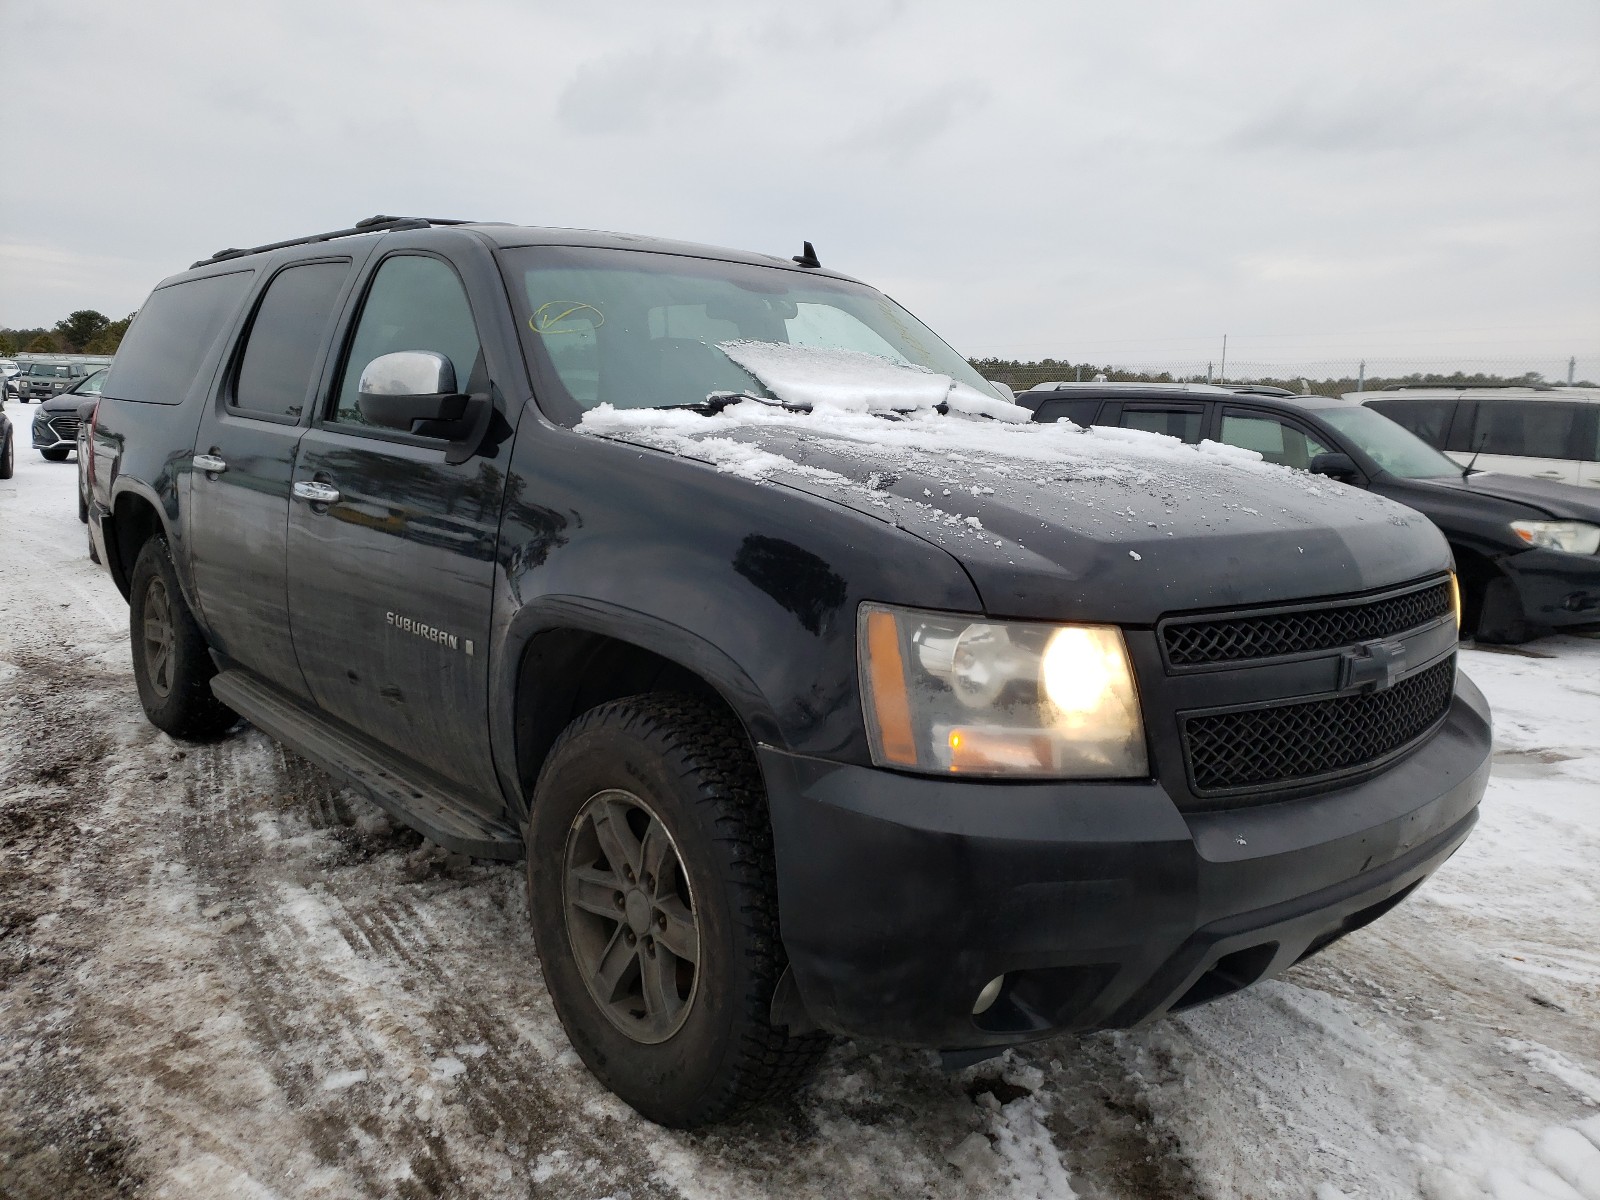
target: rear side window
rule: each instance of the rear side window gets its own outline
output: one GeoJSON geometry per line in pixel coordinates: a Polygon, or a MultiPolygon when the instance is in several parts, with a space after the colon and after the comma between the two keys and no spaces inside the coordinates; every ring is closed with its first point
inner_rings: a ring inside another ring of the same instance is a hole
{"type": "Polygon", "coordinates": [[[156,290],[146,301],[121,345],[104,390],[106,395],[123,400],[177,405],[184,399],[220,333],[233,321],[253,276],[253,270],[189,280],[156,290]]]}
{"type": "Polygon", "coordinates": [[[1065,418],[1078,425],[1086,427],[1092,423],[1101,404],[1099,399],[1081,399],[1076,399],[1044,401],[1038,409],[1034,420],[1041,422],[1054,422],[1065,418]]]}
{"type": "Polygon", "coordinates": [[[1125,405],[1118,424],[1123,428],[1136,429],[1175,437],[1187,443],[1196,444],[1200,441],[1204,413],[1197,409],[1131,408],[1125,405]]]}
{"type": "Polygon", "coordinates": [[[1435,448],[1444,449],[1452,413],[1456,402],[1453,398],[1423,400],[1385,400],[1372,402],[1370,406],[1408,430],[1435,448]]]}
{"type": "Polygon", "coordinates": [[[1228,411],[1222,416],[1221,441],[1226,444],[1257,451],[1268,462],[1303,470],[1309,468],[1310,461],[1318,455],[1329,452],[1329,448],[1294,426],[1267,416],[1228,411]]]}
{"type": "Polygon", "coordinates": [[[244,412],[278,418],[299,419],[312,381],[312,373],[326,343],[335,314],[334,306],[349,273],[350,263],[346,260],[290,266],[273,277],[251,324],[230,405],[244,412]]]}
{"type": "Polygon", "coordinates": [[[1472,447],[1488,454],[1563,459],[1577,457],[1575,443],[1577,430],[1583,414],[1583,405],[1550,401],[1486,400],[1479,403],[1472,439],[1472,447]]]}

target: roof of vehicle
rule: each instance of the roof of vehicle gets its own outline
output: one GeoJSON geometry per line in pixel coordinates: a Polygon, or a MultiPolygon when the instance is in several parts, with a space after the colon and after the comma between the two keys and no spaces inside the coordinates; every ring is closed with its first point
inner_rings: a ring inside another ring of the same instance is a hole
{"type": "Polygon", "coordinates": [[[1376,391],[1344,393],[1347,398],[1357,398],[1363,403],[1378,399],[1391,400],[1456,399],[1470,397],[1474,399],[1581,400],[1600,400],[1600,388],[1570,387],[1562,385],[1526,385],[1504,386],[1472,385],[1461,386],[1405,385],[1376,391]]]}
{"type": "Polygon", "coordinates": [[[365,219],[348,228],[294,238],[253,247],[224,249],[191,265],[190,269],[207,267],[294,246],[313,246],[345,238],[434,228],[470,230],[501,249],[528,246],[574,246],[645,251],[736,262],[822,274],[829,277],[852,280],[848,275],[822,268],[808,242],[800,256],[786,257],[640,235],[557,227],[518,226],[500,222],[479,222],[451,219],[378,216],[365,219]]]}
{"type": "Polygon", "coordinates": [[[1066,384],[1051,390],[1030,389],[1016,395],[1016,403],[1035,411],[1046,401],[1064,396],[1075,399],[1130,400],[1176,399],[1175,393],[1193,394],[1196,399],[1228,399],[1272,403],[1282,400],[1288,408],[1313,408],[1331,406],[1345,406],[1339,398],[1288,393],[1278,389],[1263,392],[1206,385],[1183,385],[1152,383],[1102,383],[1066,384]]]}

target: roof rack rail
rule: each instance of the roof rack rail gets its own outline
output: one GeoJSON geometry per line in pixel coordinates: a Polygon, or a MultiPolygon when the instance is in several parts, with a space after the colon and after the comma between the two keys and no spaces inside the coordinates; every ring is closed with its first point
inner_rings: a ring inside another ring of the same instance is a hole
{"type": "Polygon", "coordinates": [[[1380,390],[1389,391],[1420,390],[1499,390],[1511,388],[1519,388],[1537,391],[1557,391],[1558,387],[1549,383],[1531,383],[1505,382],[1498,383],[1476,382],[1465,382],[1442,380],[1436,382],[1406,383],[1389,384],[1380,390]]]}
{"type": "Polygon", "coordinates": [[[427,228],[433,226],[477,224],[481,222],[458,219],[407,217],[377,215],[356,222],[353,227],[245,248],[229,248],[218,251],[211,257],[194,262],[190,269],[251,255],[293,246],[311,244],[362,234],[427,228]]]}

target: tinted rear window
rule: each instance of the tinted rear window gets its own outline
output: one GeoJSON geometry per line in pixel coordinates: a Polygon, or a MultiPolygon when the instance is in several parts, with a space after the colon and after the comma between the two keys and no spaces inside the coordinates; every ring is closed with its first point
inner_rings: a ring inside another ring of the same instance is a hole
{"type": "Polygon", "coordinates": [[[1435,448],[1444,449],[1451,416],[1456,402],[1453,398],[1422,400],[1384,400],[1372,402],[1368,405],[1402,426],[1435,448]]]}
{"type": "Polygon", "coordinates": [[[1092,424],[1102,401],[1097,398],[1087,399],[1073,399],[1047,400],[1041,403],[1036,411],[1035,420],[1041,422],[1051,422],[1066,419],[1085,427],[1092,424]]]}
{"type": "Polygon", "coordinates": [[[154,291],[138,314],[120,348],[103,392],[108,396],[131,401],[176,404],[184,399],[218,335],[233,319],[253,277],[253,270],[183,281],[154,291]]]}
{"type": "Polygon", "coordinates": [[[1485,400],[1479,404],[1472,440],[1473,447],[1487,454],[1563,459],[1579,457],[1576,446],[1576,436],[1583,414],[1583,406],[1573,403],[1539,400],[1485,400]]]}
{"type": "Polygon", "coordinates": [[[1203,412],[1183,409],[1133,408],[1125,407],[1118,423],[1124,428],[1141,430],[1178,438],[1187,443],[1194,444],[1200,441],[1203,419],[1203,412]]]}

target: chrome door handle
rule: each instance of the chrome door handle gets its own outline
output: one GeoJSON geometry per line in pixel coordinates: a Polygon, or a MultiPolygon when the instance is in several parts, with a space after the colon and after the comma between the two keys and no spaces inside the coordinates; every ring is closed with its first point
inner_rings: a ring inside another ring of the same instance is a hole
{"type": "Polygon", "coordinates": [[[340,499],[340,492],[330,485],[318,482],[303,481],[294,483],[292,489],[295,497],[316,504],[332,504],[340,499]]]}
{"type": "Polygon", "coordinates": [[[209,474],[221,473],[227,470],[227,463],[222,458],[208,454],[197,454],[193,456],[192,462],[195,468],[209,474]]]}

